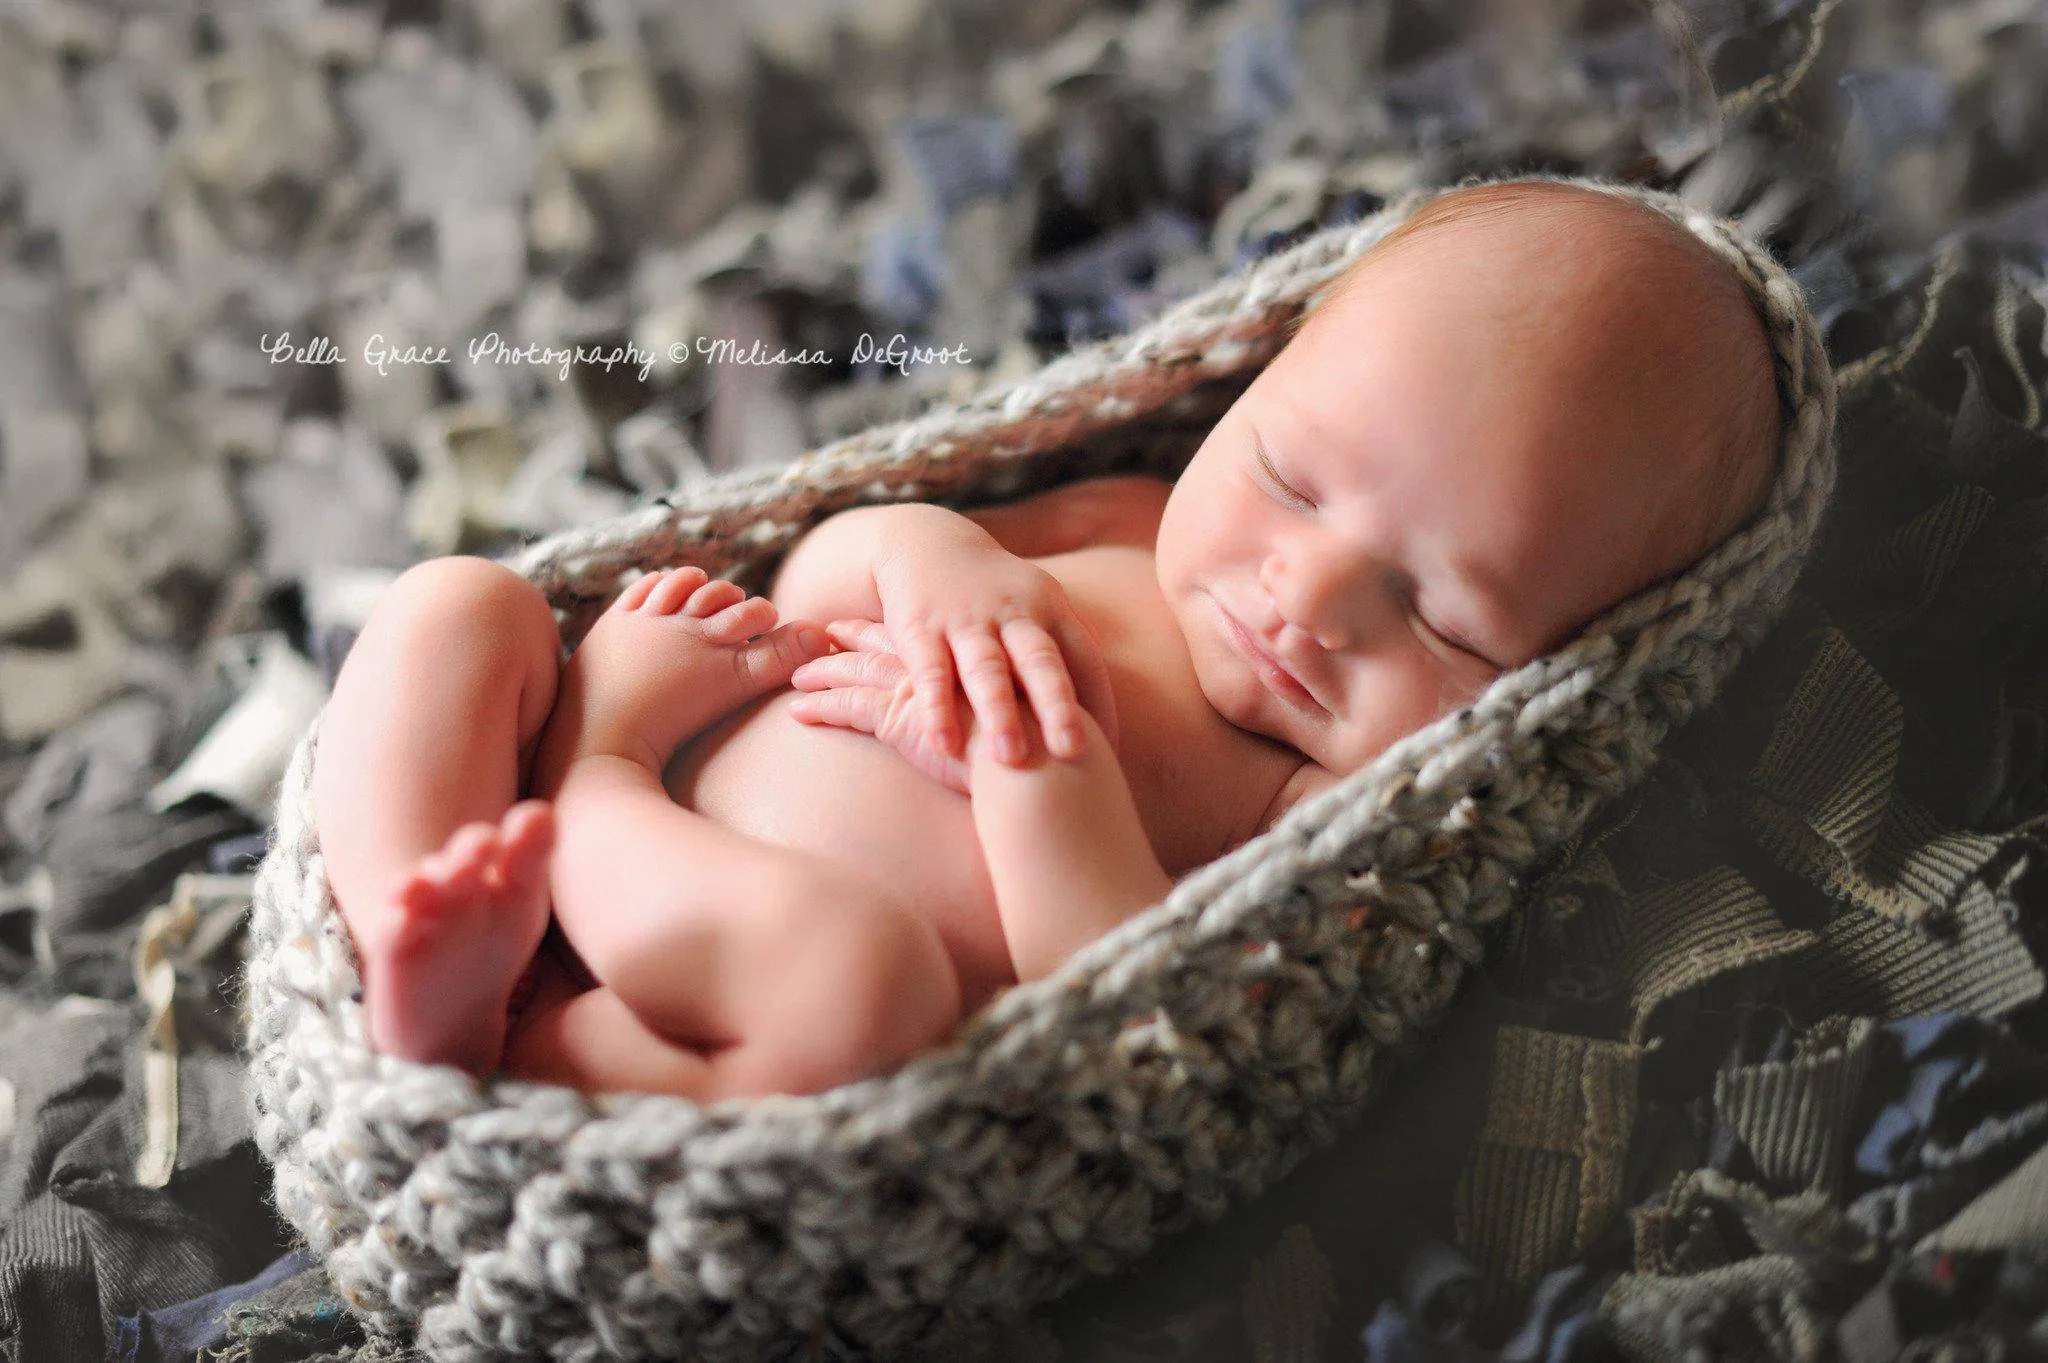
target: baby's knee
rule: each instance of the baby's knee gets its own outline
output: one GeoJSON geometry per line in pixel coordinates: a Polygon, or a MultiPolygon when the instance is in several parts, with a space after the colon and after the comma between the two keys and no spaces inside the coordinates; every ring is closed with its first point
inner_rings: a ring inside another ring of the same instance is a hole
{"type": "Polygon", "coordinates": [[[559,634],[544,594],[511,568],[494,561],[474,556],[446,556],[417,563],[395,579],[378,599],[370,623],[398,624],[434,630],[484,634],[525,644],[545,643],[551,652],[559,648],[559,634]]]}
{"type": "Polygon", "coordinates": [[[541,669],[551,676],[559,671],[561,638],[545,594],[515,571],[495,561],[472,556],[445,556],[414,565],[393,581],[379,598],[363,631],[364,640],[381,636],[415,652],[423,650],[448,662],[479,657],[511,671],[523,667],[541,669]]]}

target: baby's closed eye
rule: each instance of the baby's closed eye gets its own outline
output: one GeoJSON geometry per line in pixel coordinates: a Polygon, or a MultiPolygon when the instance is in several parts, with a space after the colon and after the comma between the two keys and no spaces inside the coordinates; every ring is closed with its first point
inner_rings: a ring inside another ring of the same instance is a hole
{"type": "Polygon", "coordinates": [[[1410,616],[1426,643],[1455,665],[1488,669],[1496,672],[1502,670],[1491,659],[1448,629],[1435,626],[1420,610],[1410,609],[1410,616]]]}
{"type": "Polygon", "coordinates": [[[1418,619],[1424,628],[1453,651],[1481,662],[1489,661],[1478,650],[1451,632],[1433,625],[1425,618],[1418,615],[1418,619]]]}

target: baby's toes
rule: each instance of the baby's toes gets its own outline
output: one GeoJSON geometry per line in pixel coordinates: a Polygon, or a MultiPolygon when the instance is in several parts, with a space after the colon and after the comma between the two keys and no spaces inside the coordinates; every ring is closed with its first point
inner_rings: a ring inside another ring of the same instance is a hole
{"type": "Polygon", "coordinates": [[[434,858],[428,857],[398,882],[391,899],[399,911],[365,945],[374,952],[402,951],[419,944],[443,915],[443,907],[450,899],[434,858]]]}
{"type": "Polygon", "coordinates": [[[549,802],[539,799],[525,799],[514,805],[507,813],[501,823],[501,840],[508,852],[515,856],[525,855],[530,849],[543,848],[551,843],[553,831],[553,807],[549,802]]]}
{"type": "Polygon", "coordinates": [[[463,826],[452,835],[439,853],[429,857],[425,864],[445,892],[458,897],[474,893],[481,887],[483,874],[494,858],[497,830],[493,823],[479,822],[463,826]]]}
{"type": "Polygon", "coordinates": [[[704,636],[712,642],[723,645],[737,644],[771,629],[776,625],[777,613],[772,603],[761,597],[750,597],[726,607],[704,621],[704,636]]]}
{"type": "Polygon", "coordinates": [[[650,591],[641,609],[647,613],[661,615],[674,614],[692,594],[705,585],[708,575],[702,568],[692,565],[664,571],[660,580],[650,591]]]}
{"type": "Polygon", "coordinates": [[[630,612],[640,609],[655,586],[659,584],[661,577],[660,573],[646,572],[637,578],[624,589],[613,604],[612,609],[621,612],[630,612]]]}
{"type": "Polygon", "coordinates": [[[497,865],[500,878],[508,888],[521,886],[532,880],[544,868],[554,840],[554,822],[552,806],[544,801],[528,800],[517,805],[505,816],[497,843],[497,865]]]}
{"type": "Polygon", "coordinates": [[[692,592],[682,607],[682,613],[691,618],[703,619],[745,598],[746,594],[736,583],[723,579],[714,579],[705,583],[692,592]]]}

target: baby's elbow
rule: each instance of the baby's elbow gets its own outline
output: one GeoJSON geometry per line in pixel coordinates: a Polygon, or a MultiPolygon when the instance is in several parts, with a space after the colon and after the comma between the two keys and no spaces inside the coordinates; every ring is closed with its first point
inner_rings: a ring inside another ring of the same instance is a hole
{"type": "Polygon", "coordinates": [[[863,507],[842,512],[820,523],[795,543],[772,574],[766,595],[781,618],[823,621],[844,618],[877,618],[878,609],[871,578],[871,543],[864,526],[853,519],[877,508],[863,507]]]}

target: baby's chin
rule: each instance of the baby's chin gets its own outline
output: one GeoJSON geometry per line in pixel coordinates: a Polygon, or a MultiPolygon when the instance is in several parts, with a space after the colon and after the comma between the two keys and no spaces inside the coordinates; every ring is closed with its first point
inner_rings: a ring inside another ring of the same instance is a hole
{"type": "Polygon", "coordinates": [[[1261,722],[1257,715],[1234,717],[1228,708],[1216,704],[1212,697],[1211,704],[1221,718],[1242,732],[1267,742],[1290,753],[1304,762],[1312,762],[1316,760],[1298,747],[1293,738],[1277,730],[1278,726],[1261,722]]]}
{"type": "Polygon", "coordinates": [[[1240,713],[1245,708],[1241,701],[1234,702],[1228,695],[1219,695],[1219,690],[1197,667],[1198,685],[1205,700],[1219,718],[1240,731],[1276,742],[1285,742],[1258,725],[1257,716],[1240,713]]]}

